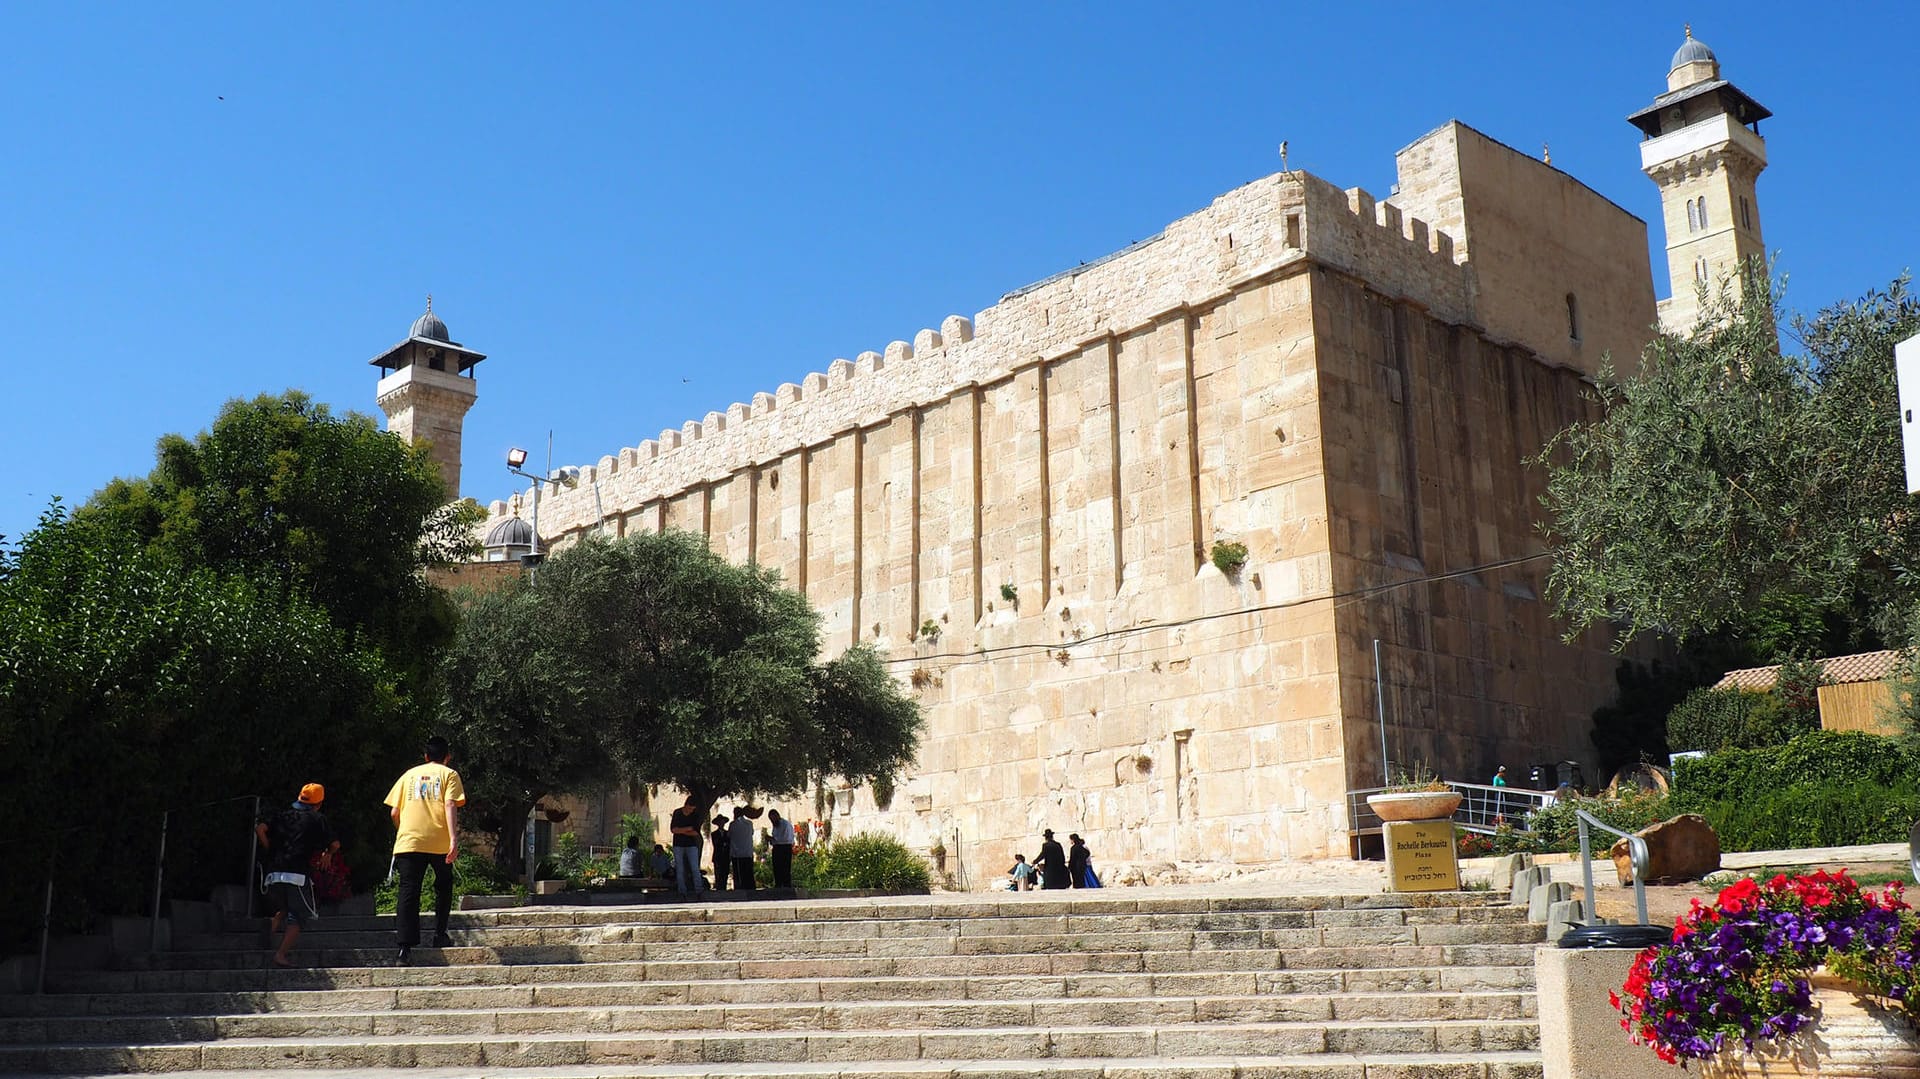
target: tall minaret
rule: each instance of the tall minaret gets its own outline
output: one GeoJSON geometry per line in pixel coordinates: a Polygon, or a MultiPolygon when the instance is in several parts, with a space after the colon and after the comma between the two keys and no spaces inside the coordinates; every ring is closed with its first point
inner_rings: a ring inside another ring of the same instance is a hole
{"type": "Polygon", "coordinates": [[[1669,64],[1668,91],[1628,118],[1646,137],[1641,146],[1643,170],[1661,188],[1672,296],[1658,305],[1661,329],[1674,334],[1692,331],[1699,315],[1698,290],[1701,282],[1713,291],[1748,258],[1765,259],[1755,181],[1766,164],[1765,144],[1759,133],[1759,122],[1772,114],[1722,77],[1714,52],[1692,36],[1688,26],[1685,40],[1669,64]]]}
{"type": "Polygon", "coordinates": [[[486,357],[452,341],[445,323],[433,313],[429,295],[426,312],[413,323],[408,337],[369,362],[383,371],[376,389],[376,401],[388,418],[388,430],[413,443],[426,443],[445,483],[449,500],[460,496],[462,418],[478,396],[472,368],[486,357]]]}

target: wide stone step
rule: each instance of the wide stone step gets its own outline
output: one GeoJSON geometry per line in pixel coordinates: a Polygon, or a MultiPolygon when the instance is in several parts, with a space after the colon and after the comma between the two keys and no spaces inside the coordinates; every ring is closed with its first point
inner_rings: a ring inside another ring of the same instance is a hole
{"type": "MultiPolygon", "coordinates": [[[[482,962],[489,956],[549,956],[587,961],[779,959],[799,953],[827,957],[995,955],[1119,950],[1168,951],[1376,947],[1405,945],[1534,944],[1544,939],[1542,927],[1522,923],[1489,925],[1438,924],[1434,925],[1185,931],[1161,930],[1130,933],[1061,932],[1002,935],[975,932],[893,937],[840,937],[805,940],[672,940],[635,943],[623,939],[628,931],[614,926],[593,931],[597,940],[558,938],[555,930],[503,931],[458,934],[446,955],[449,962],[482,962]]],[[[188,969],[259,965],[267,951],[257,938],[233,947],[130,957],[122,963],[124,969],[188,969]]],[[[336,933],[302,937],[302,954],[332,957],[362,953],[391,953],[395,945],[390,934],[336,933]]]]}
{"type": "MultiPolygon", "coordinates": [[[[1035,1061],[964,1061],[936,1060],[829,1063],[788,1062],[775,1065],[731,1064],[719,1069],[703,1065],[601,1065],[588,1067],[486,1068],[486,1079],[721,1079],[738,1076],[780,1076],[795,1079],[1013,1079],[1037,1075],[1052,1079],[1540,1079],[1544,1070],[1537,1052],[1495,1052],[1470,1054],[1408,1054],[1385,1058],[1346,1054],[1317,1054],[1309,1056],[1265,1056],[1079,1059],[1058,1057],[1035,1061]]],[[[476,1079],[471,1068],[275,1069],[275,1079],[476,1079]]],[[[174,1073],[174,1079],[232,1079],[232,1071],[191,1070],[174,1073]]]]}
{"type": "MultiPolygon", "coordinates": [[[[511,923],[470,924],[459,915],[450,920],[450,928],[463,939],[515,945],[605,940],[616,931],[620,940],[639,943],[654,941],[810,940],[855,937],[916,937],[1091,933],[1182,930],[1197,931],[1332,928],[1382,928],[1415,925],[1525,925],[1525,910],[1504,906],[1297,911],[1180,912],[1167,914],[1075,914],[899,919],[805,919],[769,922],[736,921],[668,923],[615,918],[522,925],[511,923]]],[[[391,916],[325,919],[309,933],[316,937],[348,939],[357,934],[391,939],[395,927],[391,916]]],[[[184,935],[176,940],[176,950],[253,947],[266,921],[260,919],[226,933],[184,935]]]]}
{"type": "Polygon", "coordinates": [[[148,971],[60,971],[49,975],[50,985],[58,992],[224,992],[273,989],[367,988],[412,985],[491,985],[596,979],[632,981],[800,978],[968,977],[1086,973],[1163,973],[1468,966],[1532,967],[1533,945],[1433,945],[1360,948],[1251,949],[1155,952],[1056,953],[739,961],[584,962],[574,955],[486,954],[466,963],[449,961],[450,950],[422,950],[406,968],[392,965],[391,952],[299,955],[324,966],[292,970],[230,966],[208,969],[163,969],[148,971]]]}
{"type": "Polygon", "coordinates": [[[384,1037],[413,1034],[551,1034],[641,1032],[816,1030],[895,1030],[1070,1025],[1392,1020],[1533,1019],[1532,993],[1421,993],[1417,994],[1091,997],[988,1000],[841,1001],[821,1003],[631,1004],[595,1003],[498,1007],[291,1012],[227,1015],[41,1017],[0,1019],[0,1044],[38,1044],[200,1041],[234,1038],[384,1037]]]}
{"type": "Polygon", "coordinates": [[[377,1010],[482,1009],[588,1006],[708,1005],[962,999],[975,1001],[1148,996],[1226,997],[1272,994],[1381,995],[1432,993],[1533,992],[1533,967],[1449,967],[1310,971],[1023,975],[951,979],[909,977],[670,981],[574,981],[461,987],[424,985],[384,988],[178,993],[114,993],[0,997],[0,1016],[53,1016],[216,1015],[377,1010]]]}
{"type": "Polygon", "coordinates": [[[366,1036],[233,1039],[197,1044],[160,1044],[119,1047],[0,1045],[0,1071],[85,1072],[172,1071],[194,1068],[267,1070],[288,1067],[466,1067],[628,1064],[824,1063],[865,1060],[1039,1060],[1054,1057],[1147,1057],[1255,1054],[1298,1056],[1314,1054],[1475,1053],[1537,1050],[1538,1026],[1530,1020],[1355,1021],[1026,1027],[1018,1026],[902,1030],[635,1032],[503,1035],[419,1034],[404,1030],[372,1042],[366,1036]]]}
{"type": "MultiPolygon", "coordinates": [[[[450,923],[454,927],[633,924],[775,924],[814,920],[882,920],[901,921],[1078,915],[1164,915],[1249,912],[1321,912],[1366,910],[1509,911],[1504,898],[1482,893],[1367,894],[1310,896],[1136,897],[1129,889],[1072,894],[1060,899],[1048,893],[1029,893],[950,900],[937,898],[886,901],[858,900],[791,902],[764,902],[593,907],[541,906],[455,912],[450,923]]],[[[326,923],[354,929],[391,929],[393,915],[335,917],[326,923]]],[[[261,919],[233,918],[229,922],[236,931],[256,927],[261,919]]]]}

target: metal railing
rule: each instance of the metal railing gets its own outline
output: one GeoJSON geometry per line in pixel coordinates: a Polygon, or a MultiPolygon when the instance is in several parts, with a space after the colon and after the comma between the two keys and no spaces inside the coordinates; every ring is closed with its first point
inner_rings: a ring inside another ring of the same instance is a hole
{"type": "MultiPolygon", "coordinates": [[[[1462,795],[1462,801],[1450,819],[1456,826],[1471,832],[1492,835],[1502,823],[1520,830],[1528,830],[1527,820],[1535,812],[1554,801],[1553,793],[1520,788],[1445,781],[1451,790],[1462,795]]],[[[1367,796],[1387,792],[1386,786],[1351,791],[1347,793],[1349,829],[1352,835],[1375,835],[1381,832],[1381,820],[1366,803],[1367,796]]]]}
{"type": "Polygon", "coordinates": [[[1649,924],[1647,903],[1644,884],[1649,864],[1649,853],[1645,841],[1640,837],[1613,827],[1583,810],[1576,811],[1585,894],[1585,917],[1590,920],[1596,917],[1594,888],[1589,830],[1590,826],[1625,839],[1628,843],[1630,864],[1634,885],[1639,925],[1649,924]]]}

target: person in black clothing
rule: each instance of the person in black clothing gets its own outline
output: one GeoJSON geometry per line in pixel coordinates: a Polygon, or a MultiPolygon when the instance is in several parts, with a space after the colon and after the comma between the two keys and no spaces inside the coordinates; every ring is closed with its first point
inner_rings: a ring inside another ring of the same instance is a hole
{"type": "Polygon", "coordinates": [[[1076,889],[1084,887],[1090,853],[1082,838],[1076,834],[1070,834],[1070,844],[1068,852],[1067,871],[1069,886],[1076,889]]]}
{"type": "Polygon", "coordinates": [[[324,868],[340,845],[319,809],[325,798],[322,784],[312,783],[304,785],[295,803],[258,821],[255,830],[258,843],[266,850],[266,885],[275,910],[268,935],[284,928],[285,934],[272,962],[278,967],[291,967],[289,953],[304,928],[319,920],[312,885],[308,871],[316,854],[324,868]]]}
{"type": "Polygon", "coordinates": [[[705,881],[700,871],[701,825],[699,819],[704,809],[691,794],[683,806],[673,811],[670,820],[673,849],[671,867],[677,892],[682,895],[692,895],[705,892],[705,881]]]}
{"type": "Polygon", "coordinates": [[[1046,890],[1063,889],[1069,887],[1067,864],[1065,854],[1061,846],[1054,838],[1054,834],[1050,828],[1043,831],[1043,842],[1039,853],[1033,861],[1039,866],[1043,876],[1042,888],[1046,890]]]}
{"type": "Polygon", "coordinates": [[[729,819],[723,815],[717,815],[712,822],[713,866],[714,876],[713,887],[716,892],[721,892],[727,889],[731,859],[729,841],[729,819]]]}

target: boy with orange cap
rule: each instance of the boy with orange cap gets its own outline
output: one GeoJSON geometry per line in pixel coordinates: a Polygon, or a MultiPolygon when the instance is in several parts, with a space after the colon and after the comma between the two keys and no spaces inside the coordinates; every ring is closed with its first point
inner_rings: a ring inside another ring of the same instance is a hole
{"type": "Polygon", "coordinates": [[[266,851],[266,886],[275,911],[269,933],[286,931],[272,962],[279,967],[291,967],[289,953],[304,928],[319,920],[312,884],[307,871],[316,854],[324,868],[340,845],[320,811],[326,795],[322,784],[310,783],[303,786],[295,803],[255,823],[257,840],[266,851]]]}

